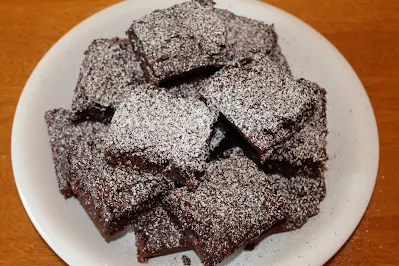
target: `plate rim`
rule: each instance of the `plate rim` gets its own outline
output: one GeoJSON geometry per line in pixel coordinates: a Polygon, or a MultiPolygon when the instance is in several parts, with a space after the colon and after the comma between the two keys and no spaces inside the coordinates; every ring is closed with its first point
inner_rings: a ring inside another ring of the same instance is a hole
{"type": "MultiPolygon", "coordinates": [[[[37,220],[30,207],[24,194],[23,187],[21,183],[23,179],[18,177],[17,161],[16,157],[17,151],[16,145],[17,139],[16,125],[19,123],[18,118],[22,108],[21,100],[27,92],[27,88],[34,77],[38,68],[42,65],[46,58],[51,56],[54,51],[71,35],[81,26],[89,23],[95,17],[108,12],[112,9],[117,9],[119,6],[126,5],[126,2],[141,2],[146,0],[131,0],[117,3],[107,7],[91,15],[78,23],[53,44],[51,48],[44,54],[31,73],[20,95],[14,115],[13,123],[11,133],[11,155],[13,174],[19,196],[26,212],[35,228],[49,246],[61,259],[67,263],[72,262],[64,252],[57,246],[53,242],[37,220]]],[[[364,86],[354,69],[346,59],[332,43],[320,33],[308,24],[297,17],[279,8],[267,3],[256,0],[220,0],[220,2],[245,2],[248,4],[255,4],[266,5],[275,12],[288,17],[304,27],[310,30],[321,38],[323,42],[332,48],[334,52],[346,66],[354,75],[362,88],[362,92],[367,100],[367,105],[370,106],[370,115],[374,124],[372,126],[375,139],[374,148],[376,152],[375,156],[376,160],[373,167],[374,171],[373,176],[375,176],[372,187],[371,192],[367,194],[367,203],[362,206],[362,213],[356,217],[355,221],[350,224],[350,233],[343,237],[339,243],[329,249],[328,255],[322,256],[325,258],[319,261],[322,265],[333,257],[349,239],[355,231],[366,212],[374,192],[375,185],[377,178],[380,159],[380,148],[379,141],[378,126],[370,99],[364,86]]]]}

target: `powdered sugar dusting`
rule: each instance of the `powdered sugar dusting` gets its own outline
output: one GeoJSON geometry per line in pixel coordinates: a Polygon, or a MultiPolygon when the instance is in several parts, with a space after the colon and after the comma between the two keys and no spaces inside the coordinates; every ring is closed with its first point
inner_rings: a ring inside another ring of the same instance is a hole
{"type": "Polygon", "coordinates": [[[236,15],[229,11],[221,9],[215,9],[215,11],[219,17],[226,25],[227,37],[227,44],[228,60],[236,59],[251,58],[253,54],[260,53],[268,56],[274,62],[285,72],[289,74],[291,73],[290,69],[285,57],[281,52],[281,48],[278,44],[278,37],[273,25],[269,25],[259,21],[236,15]]]}
{"type": "Polygon", "coordinates": [[[128,96],[133,86],[144,83],[144,76],[139,64],[135,59],[133,52],[132,46],[127,39],[112,38],[114,39],[95,39],[85,52],[85,58],[81,67],[79,80],[75,92],[72,104],[72,108],[74,112],[83,112],[90,108],[97,108],[100,113],[102,108],[110,107],[116,108],[122,100],[128,96]]]}
{"type": "Polygon", "coordinates": [[[285,194],[288,202],[286,206],[286,217],[284,222],[278,225],[279,230],[284,231],[297,229],[301,227],[305,224],[309,217],[316,215],[319,211],[319,207],[326,194],[325,180],[323,172],[320,172],[318,178],[312,178],[300,175],[288,178],[280,175],[270,175],[269,182],[275,193],[285,194]]]}
{"type": "Polygon", "coordinates": [[[306,118],[310,115],[314,104],[314,96],[307,87],[297,82],[290,76],[285,74],[272,62],[266,56],[258,55],[252,63],[246,65],[227,67],[218,72],[210,78],[202,93],[207,102],[217,108],[227,119],[231,123],[235,126],[256,149],[260,155],[266,154],[267,150],[290,136],[293,132],[294,127],[301,126],[306,118]]]}
{"type": "Polygon", "coordinates": [[[278,221],[283,219],[286,200],[285,196],[272,193],[269,187],[268,176],[258,169],[255,163],[245,157],[242,151],[237,148],[229,152],[229,157],[210,163],[205,174],[205,179],[194,192],[190,192],[186,187],[172,191],[165,201],[167,210],[178,218],[185,230],[189,232],[189,240],[206,265],[214,265],[230,255],[241,246],[252,241],[278,221]]]}
{"type": "MultiPolygon", "coordinates": [[[[167,90],[170,93],[179,97],[190,98],[201,100],[201,96],[200,92],[203,88],[206,83],[206,77],[205,79],[201,79],[183,83],[176,86],[172,87],[167,90]]],[[[219,125],[214,125],[213,132],[209,142],[209,150],[211,151],[215,150],[222,141],[226,137],[224,132],[219,125]]]]}
{"type": "Polygon", "coordinates": [[[272,153],[268,159],[279,161],[286,161],[293,165],[301,165],[306,160],[310,160],[313,162],[324,162],[327,160],[326,147],[325,149],[327,132],[326,101],[326,92],[316,84],[306,80],[302,79],[297,82],[304,83],[307,87],[313,87],[316,92],[315,97],[316,97],[314,113],[309,120],[301,130],[288,139],[282,144],[274,148],[272,153]]]}
{"type": "Polygon", "coordinates": [[[128,32],[128,34],[135,46],[136,54],[141,60],[145,61],[146,70],[150,76],[149,81],[157,83],[159,81],[176,75],[180,75],[193,70],[211,65],[216,65],[225,57],[226,35],[225,26],[213,11],[213,6],[203,6],[195,2],[187,2],[165,9],[155,11],[134,22],[128,32]]]}
{"type": "Polygon", "coordinates": [[[145,174],[139,174],[131,168],[117,167],[111,167],[105,161],[103,152],[104,146],[104,132],[93,136],[94,141],[87,141],[81,142],[73,148],[69,154],[70,170],[69,181],[74,192],[85,207],[91,217],[99,228],[103,235],[107,237],[123,229],[138,212],[152,207],[154,201],[164,193],[173,188],[173,184],[165,177],[161,175],[145,174]]]}
{"type": "Polygon", "coordinates": [[[113,117],[107,143],[108,151],[110,155],[117,158],[119,153],[127,157],[139,157],[150,163],[163,166],[163,171],[172,171],[175,167],[186,177],[192,177],[204,171],[206,158],[209,153],[209,147],[208,140],[211,136],[213,124],[217,121],[217,114],[209,109],[204,103],[193,98],[185,98],[177,97],[148,85],[139,88],[132,93],[131,97],[122,104],[113,117]]]}
{"type": "Polygon", "coordinates": [[[224,139],[226,138],[225,132],[219,127],[215,127],[213,132],[212,137],[210,140],[210,149],[211,151],[216,149],[223,140],[224,139]]]}
{"type": "Polygon", "coordinates": [[[185,82],[181,84],[172,87],[167,90],[170,93],[179,97],[190,98],[200,99],[201,96],[199,92],[201,91],[204,85],[205,81],[206,80],[196,80],[189,82],[185,82]]]}
{"type": "Polygon", "coordinates": [[[72,122],[73,112],[63,109],[55,109],[45,112],[45,120],[47,124],[53,156],[54,165],[60,191],[63,195],[67,198],[73,195],[69,182],[67,181],[68,163],[66,159],[66,156],[69,150],[75,145],[84,140],[91,139],[94,135],[107,129],[105,125],[95,122],[84,122],[77,124],[72,122]]]}
{"type": "Polygon", "coordinates": [[[277,42],[274,48],[269,55],[270,60],[279,66],[282,71],[289,75],[292,75],[290,67],[288,62],[286,58],[283,54],[281,50],[281,48],[277,42]]]}
{"type": "Polygon", "coordinates": [[[160,206],[158,206],[151,210],[142,214],[136,219],[134,220],[133,224],[136,235],[136,240],[138,248],[139,257],[144,260],[149,257],[166,253],[170,250],[177,249],[183,249],[188,247],[182,228],[173,223],[167,212],[160,206]]]}

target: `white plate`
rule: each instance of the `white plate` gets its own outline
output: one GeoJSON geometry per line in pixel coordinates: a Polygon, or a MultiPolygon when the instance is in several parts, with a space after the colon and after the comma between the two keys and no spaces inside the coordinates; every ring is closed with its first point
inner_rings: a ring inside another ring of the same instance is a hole
{"type": "MultiPolygon", "coordinates": [[[[345,242],[357,226],[367,206],[373,191],[378,167],[379,152],[377,128],[372,108],[365,91],[357,76],[346,60],[324,37],[300,20],[272,6],[252,0],[220,0],[218,6],[248,17],[275,24],[283,51],[287,57],[295,76],[310,79],[325,87],[328,93],[328,152],[330,157],[326,179],[327,185],[327,196],[321,205],[321,213],[310,220],[301,230],[273,236],[265,240],[252,252],[240,252],[224,262],[235,265],[320,265],[327,261],[345,242]]],[[[61,258],[71,265],[137,265],[134,234],[131,233],[116,241],[109,243],[105,242],[77,200],[65,200],[58,192],[45,123],[43,117],[45,110],[61,107],[68,108],[77,79],[84,51],[94,38],[122,36],[133,20],[157,8],[164,8],[181,1],[167,0],[158,1],[137,0],[122,2],[98,13],[78,25],[57,42],[43,58],[31,75],[20,98],[15,116],[12,134],[12,160],[15,179],[22,202],[33,223],[44,239],[61,258]]],[[[180,253],[149,260],[149,265],[182,265],[180,253]]],[[[193,252],[186,252],[196,266],[200,261],[193,252]]]]}

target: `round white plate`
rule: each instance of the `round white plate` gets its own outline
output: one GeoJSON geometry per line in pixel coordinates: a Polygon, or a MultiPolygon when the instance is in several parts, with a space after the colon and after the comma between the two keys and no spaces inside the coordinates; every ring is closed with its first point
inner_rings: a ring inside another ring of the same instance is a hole
{"type": "MultiPolygon", "coordinates": [[[[239,265],[320,265],[327,261],[345,242],[357,226],[369,202],[375,183],[379,157],[378,134],[372,107],[364,89],[356,74],[344,58],[324,37],[300,20],[272,6],[252,0],[220,0],[217,6],[248,17],[275,24],[276,30],[280,37],[279,41],[296,77],[304,77],[316,82],[328,91],[328,152],[330,157],[326,179],[327,185],[327,196],[321,205],[320,214],[310,220],[301,230],[272,236],[266,239],[252,252],[243,251],[225,260],[224,264],[239,265]]],[[[64,200],[58,191],[46,127],[43,116],[45,111],[52,108],[69,107],[83,57],[83,53],[94,38],[104,37],[123,36],[132,21],[158,8],[164,8],[181,1],[171,0],[150,1],[146,0],[135,0],[121,2],[94,15],[78,25],[57,42],[39,63],[29,79],[22,94],[16,111],[12,133],[12,159],[14,174],[19,193],[26,210],[37,229],[45,240],[58,255],[70,265],[137,265],[134,233],[129,233],[117,241],[106,243],[76,199],[64,200]]],[[[148,265],[182,265],[182,253],[151,259],[148,265]]],[[[200,263],[198,257],[192,252],[185,252],[192,260],[194,266],[200,263]]]]}

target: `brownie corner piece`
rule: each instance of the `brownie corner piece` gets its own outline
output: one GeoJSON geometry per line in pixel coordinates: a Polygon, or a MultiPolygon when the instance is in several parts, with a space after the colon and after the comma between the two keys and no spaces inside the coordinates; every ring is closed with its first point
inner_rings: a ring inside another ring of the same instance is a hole
{"type": "Polygon", "coordinates": [[[287,177],[281,174],[269,174],[270,182],[273,186],[275,191],[279,191],[285,193],[288,204],[285,205],[285,211],[286,215],[285,219],[275,226],[278,228],[277,232],[289,231],[301,228],[307,221],[311,217],[318,214],[320,209],[320,204],[326,196],[325,172],[319,170],[318,173],[313,176],[309,176],[305,174],[298,173],[293,176],[287,177]]]}
{"type": "Polygon", "coordinates": [[[315,95],[314,88],[305,85],[297,81],[282,70],[266,56],[258,54],[250,63],[233,65],[222,69],[211,77],[201,93],[207,103],[220,111],[222,118],[248,142],[255,152],[260,162],[264,162],[270,149],[288,138],[296,131],[303,127],[305,122],[313,113],[315,102],[315,95]]]}
{"type": "Polygon", "coordinates": [[[227,10],[215,8],[215,12],[226,25],[227,37],[227,60],[231,60],[250,59],[254,54],[259,53],[266,55],[274,62],[285,72],[291,76],[291,71],[285,56],[281,53],[281,48],[278,43],[278,37],[273,24],[267,24],[263,22],[245,17],[237,15],[227,10]]]}
{"type": "Polygon", "coordinates": [[[139,63],[134,57],[132,46],[128,39],[115,38],[109,39],[97,39],[92,42],[85,52],[85,57],[82,64],[77,85],[75,89],[72,104],[72,110],[75,114],[74,119],[79,121],[86,120],[91,120],[103,122],[109,122],[116,108],[121,101],[130,94],[133,87],[145,82],[144,75],[139,63]]]}
{"type": "Polygon", "coordinates": [[[71,111],[61,108],[57,109],[53,109],[46,112],[44,116],[50,140],[50,143],[54,165],[55,172],[57,179],[60,192],[66,199],[74,195],[67,178],[69,166],[67,156],[68,151],[76,144],[84,139],[89,139],[99,132],[105,131],[107,127],[101,123],[93,122],[89,122],[75,123],[73,120],[73,114],[71,111]]]}
{"type": "Polygon", "coordinates": [[[288,178],[288,192],[289,196],[288,213],[286,220],[280,226],[287,231],[301,228],[306,223],[309,218],[318,214],[320,210],[320,205],[326,195],[326,187],[324,171],[320,171],[317,176],[310,177],[302,175],[298,175],[294,177],[288,178]]]}
{"type": "Polygon", "coordinates": [[[152,209],[139,215],[133,222],[133,226],[136,238],[136,244],[138,253],[137,258],[139,262],[146,262],[153,257],[171,254],[189,249],[189,245],[184,235],[182,228],[173,222],[168,213],[164,210],[162,206],[157,206],[152,209]]]}
{"type": "Polygon", "coordinates": [[[215,8],[215,12],[218,16],[226,25],[227,37],[227,48],[229,57],[242,58],[254,53],[262,53],[266,55],[270,54],[274,49],[277,43],[277,35],[274,28],[274,25],[267,24],[260,21],[237,15],[227,10],[215,8]]]}
{"type": "Polygon", "coordinates": [[[81,142],[71,149],[68,155],[70,166],[68,174],[68,180],[74,193],[79,200],[102,235],[108,241],[113,235],[122,231],[142,212],[152,208],[162,196],[170,190],[174,188],[174,184],[164,176],[159,174],[139,173],[132,168],[120,166],[112,167],[106,163],[103,152],[104,145],[103,134],[99,134],[93,140],[81,142]]]}
{"type": "Polygon", "coordinates": [[[227,158],[214,161],[209,164],[204,179],[193,192],[186,187],[175,189],[164,199],[164,206],[171,216],[181,224],[188,240],[205,265],[215,265],[220,262],[242,246],[251,242],[276,223],[284,219],[287,200],[285,194],[273,193],[268,183],[268,177],[263,171],[259,170],[256,164],[247,158],[239,147],[228,151],[227,158]]]}
{"type": "Polygon", "coordinates": [[[202,5],[196,1],[191,1],[175,5],[169,8],[155,11],[133,22],[127,33],[133,45],[135,54],[141,64],[148,82],[156,84],[165,84],[177,80],[181,80],[219,66],[223,60],[226,54],[226,33],[224,24],[215,13],[211,5],[202,5]]]}
{"type": "Polygon", "coordinates": [[[188,179],[201,177],[205,169],[206,159],[209,154],[209,140],[211,136],[213,126],[217,119],[218,114],[214,111],[209,109],[203,102],[193,98],[187,98],[177,97],[161,89],[156,88],[151,85],[147,85],[134,91],[128,99],[122,103],[115,113],[111,123],[106,146],[106,157],[108,162],[114,165],[121,164],[130,165],[144,172],[162,173],[180,183],[185,183],[188,179]]]}
{"type": "Polygon", "coordinates": [[[328,158],[326,147],[326,138],[328,133],[327,122],[327,105],[326,91],[315,83],[304,79],[299,79],[297,82],[309,88],[312,88],[314,99],[314,109],[313,113],[304,124],[302,128],[297,131],[288,139],[284,142],[271,149],[264,164],[264,168],[270,172],[278,172],[286,176],[290,176],[298,174],[310,176],[316,178],[323,169],[324,165],[328,158]]]}

